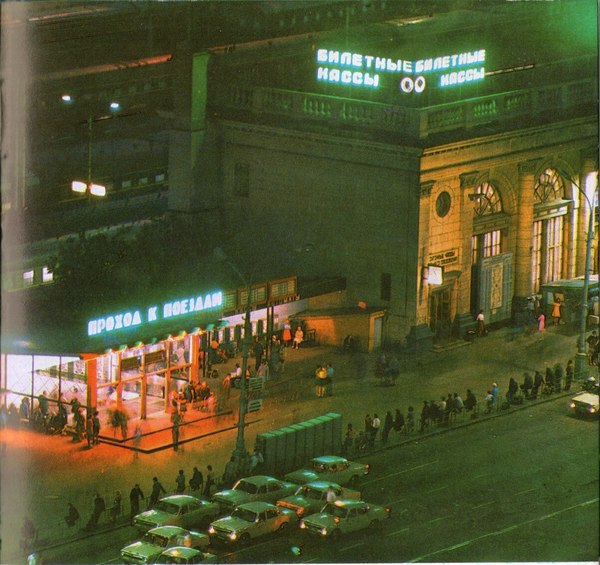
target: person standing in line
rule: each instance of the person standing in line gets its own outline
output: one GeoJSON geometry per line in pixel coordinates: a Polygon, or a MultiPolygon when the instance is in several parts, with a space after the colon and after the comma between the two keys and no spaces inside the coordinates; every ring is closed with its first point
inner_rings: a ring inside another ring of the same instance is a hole
{"type": "Polygon", "coordinates": [[[89,520],[87,524],[84,529],[87,531],[91,530],[97,526],[100,517],[106,508],[104,499],[97,493],[94,499],[94,508],[89,520]]]}
{"type": "Polygon", "coordinates": [[[178,494],[182,494],[185,492],[186,478],[185,480],[184,470],[180,469],[177,476],[176,477],[175,481],[176,483],[176,487],[175,492],[178,494]]]}
{"type": "Polygon", "coordinates": [[[553,325],[555,326],[559,325],[561,318],[561,302],[560,298],[556,297],[555,296],[551,317],[552,315],[553,321],[553,325]]]}
{"type": "Polygon", "coordinates": [[[192,491],[197,491],[202,489],[204,483],[204,479],[201,471],[194,465],[192,477],[189,482],[190,487],[192,491]]]}
{"type": "Polygon", "coordinates": [[[110,520],[114,523],[119,515],[121,514],[122,510],[122,496],[119,490],[117,490],[115,496],[114,500],[113,505],[110,510],[110,520]]]}
{"type": "Polygon", "coordinates": [[[405,433],[412,433],[415,429],[415,418],[414,409],[412,405],[408,407],[405,429],[405,433]]]}
{"type": "Polygon", "coordinates": [[[64,517],[66,523],[68,527],[72,527],[76,524],[80,517],[80,515],[76,507],[70,502],[68,504],[68,509],[67,516],[64,517]]]}
{"type": "Polygon", "coordinates": [[[383,426],[382,435],[382,443],[387,444],[389,433],[393,429],[394,425],[394,421],[392,413],[390,410],[388,410],[385,417],[383,426]]]}
{"type": "Polygon", "coordinates": [[[99,435],[101,426],[100,421],[99,414],[97,410],[94,410],[93,415],[93,433],[94,439],[93,443],[97,445],[99,444],[99,435]]]}
{"type": "Polygon", "coordinates": [[[573,381],[574,375],[574,367],[572,359],[569,359],[566,366],[565,373],[565,390],[568,391],[570,390],[573,381]]]}
{"type": "Polygon", "coordinates": [[[494,409],[498,409],[499,391],[497,383],[493,382],[491,391],[493,398],[493,407],[494,409]]]}
{"type": "Polygon", "coordinates": [[[374,447],[377,435],[381,426],[381,421],[377,413],[375,413],[371,424],[371,428],[370,447],[374,447]]]}
{"type": "Polygon", "coordinates": [[[404,427],[405,427],[405,420],[403,415],[400,409],[396,409],[395,412],[395,416],[393,424],[393,429],[398,433],[402,432],[404,427]]]}
{"type": "Polygon", "coordinates": [[[130,505],[130,519],[132,520],[136,515],[140,513],[140,500],[144,498],[143,492],[137,482],[131,490],[129,495],[130,505]]]}
{"type": "Polygon", "coordinates": [[[210,498],[210,493],[211,489],[214,484],[214,477],[215,477],[213,469],[211,465],[209,465],[211,464],[207,465],[206,480],[204,491],[204,493],[203,493],[206,498],[210,498]]]}
{"type": "Polygon", "coordinates": [[[264,348],[258,336],[255,336],[255,340],[253,348],[253,351],[255,359],[255,370],[257,373],[261,364],[264,352],[264,348]]]}
{"type": "Polygon", "coordinates": [[[153,477],[152,489],[149,502],[149,508],[152,508],[158,501],[160,497],[161,493],[166,494],[165,489],[159,481],[157,477],[153,477]]]}

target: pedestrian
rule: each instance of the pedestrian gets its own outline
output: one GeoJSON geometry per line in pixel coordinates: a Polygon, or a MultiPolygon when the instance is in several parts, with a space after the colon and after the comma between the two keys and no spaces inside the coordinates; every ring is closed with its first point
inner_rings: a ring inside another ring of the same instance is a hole
{"type": "Polygon", "coordinates": [[[403,415],[400,409],[396,409],[395,412],[395,416],[393,424],[393,429],[398,433],[405,431],[405,420],[403,415]]]}
{"type": "Polygon", "coordinates": [[[554,392],[559,393],[562,391],[562,382],[564,374],[564,369],[560,363],[556,363],[553,368],[554,380],[554,392]]]}
{"type": "Polygon", "coordinates": [[[134,431],[133,442],[133,460],[137,460],[139,456],[139,452],[142,436],[142,430],[141,421],[136,424],[134,431]]]}
{"type": "Polygon", "coordinates": [[[492,390],[491,390],[493,398],[493,407],[494,409],[498,409],[498,405],[499,393],[498,385],[494,382],[492,385],[492,390]]]}
{"type": "Polygon", "coordinates": [[[464,403],[465,409],[465,410],[470,411],[474,411],[476,407],[477,403],[476,397],[475,396],[473,392],[469,389],[467,389],[467,393],[466,398],[464,403]]]}
{"type": "Polygon", "coordinates": [[[423,405],[420,416],[420,432],[423,433],[429,426],[429,418],[430,412],[429,408],[428,401],[423,401],[423,405]]]}
{"type": "Polygon", "coordinates": [[[574,367],[572,359],[569,359],[566,366],[565,373],[565,391],[569,391],[571,387],[573,381],[574,375],[574,367]]]}
{"type": "Polygon", "coordinates": [[[538,394],[539,390],[543,383],[543,376],[540,372],[536,370],[534,376],[534,381],[531,396],[532,399],[537,399],[538,394]]]}
{"type": "Polygon", "coordinates": [[[223,379],[221,383],[221,388],[222,396],[227,404],[230,398],[231,388],[231,375],[227,374],[223,379]]]}
{"type": "Polygon", "coordinates": [[[144,498],[144,495],[138,483],[137,482],[131,490],[129,495],[130,505],[130,519],[132,520],[136,515],[140,513],[140,500],[144,498]]]}
{"type": "Polygon", "coordinates": [[[264,463],[264,458],[261,452],[258,447],[255,447],[253,453],[249,459],[249,472],[252,474],[261,469],[262,464],[264,463]]]}
{"type": "Polygon", "coordinates": [[[161,493],[166,494],[165,489],[159,481],[157,477],[153,477],[153,481],[151,493],[149,503],[149,508],[152,508],[158,501],[160,497],[161,493]]]}
{"type": "Polygon", "coordinates": [[[192,491],[197,491],[202,489],[204,483],[204,479],[201,471],[194,465],[192,477],[189,482],[190,487],[192,491]]]}
{"type": "Polygon", "coordinates": [[[511,404],[513,403],[515,398],[518,393],[519,387],[517,381],[512,377],[510,377],[508,388],[508,390],[506,394],[506,400],[511,404]]]}
{"type": "Polygon", "coordinates": [[[119,515],[121,514],[122,510],[122,496],[119,490],[117,490],[115,496],[112,506],[110,510],[110,520],[114,523],[119,515]]]}
{"type": "Polygon", "coordinates": [[[555,380],[554,373],[551,367],[547,366],[545,371],[544,390],[544,394],[551,394],[554,392],[554,388],[555,380]]]}
{"type": "Polygon", "coordinates": [[[478,313],[476,317],[477,325],[478,329],[477,332],[480,337],[485,335],[486,331],[484,310],[482,308],[478,313]]]}
{"type": "Polygon", "coordinates": [[[381,421],[377,413],[375,413],[371,424],[371,435],[369,443],[371,447],[374,447],[377,435],[381,426],[381,421]]]}
{"type": "Polygon", "coordinates": [[[87,448],[91,448],[94,443],[94,430],[93,417],[91,414],[86,417],[85,432],[87,443],[87,448]]]}
{"type": "Polygon", "coordinates": [[[492,411],[494,404],[494,397],[490,389],[486,393],[485,397],[486,405],[486,413],[490,413],[492,411]]]}
{"type": "Polygon", "coordinates": [[[405,429],[405,433],[410,433],[414,432],[415,428],[415,417],[414,410],[413,406],[409,406],[408,408],[405,429]]]}
{"type": "Polygon", "coordinates": [[[94,439],[93,443],[97,445],[98,443],[99,445],[99,436],[101,425],[98,411],[94,409],[93,416],[93,435],[94,439]]]}
{"type": "Polygon", "coordinates": [[[333,379],[335,371],[331,363],[327,363],[327,368],[326,366],[327,374],[327,378],[325,395],[328,396],[332,396],[333,394],[333,379]]]}
{"type": "Polygon", "coordinates": [[[258,336],[255,336],[255,342],[253,347],[253,351],[255,359],[255,371],[257,372],[262,362],[262,358],[264,353],[264,347],[260,341],[258,336]]]}
{"type": "Polygon", "coordinates": [[[222,482],[223,488],[231,488],[235,482],[238,477],[238,471],[236,465],[235,460],[233,456],[231,456],[229,461],[226,463],[223,475],[222,476],[222,482]]]}
{"type": "Polygon", "coordinates": [[[327,371],[323,365],[318,365],[315,372],[316,384],[316,395],[321,398],[325,396],[327,383],[327,371]]]}
{"type": "Polygon", "coordinates": [[[29,398],[25,397],[23,397],[20,404],[19,411],[19,415],[20,419],[25,420],[29,420],[30,411],[30,407],[29,398]]]}
{"type": "Polygon", "coordinates": [[[388,437],[390,432],[394,426],[394,421],[392,413],[390,410],[388,410],[385,417],[382,432],[382,443],[387,445],[388,437]]]}
{"type": "Polygon", "coordinates": [[[178,413],[175,413],[173,418],[172,433],[172,443],[174,451],[178,451],[179,441],[179,431],[180,417],[178,413]]]}
{"type": "Polygon", "coordinates": [[[177,494],[181,494],[185,492],[186,478],[185,480],[184,470],[180,469],[177,476],[176,477],[175,481],[176,483],[176,487],[175,491],[177,494]]]}
{"type": "Polygon", "coordinates": [[[94,504],[92,513],[89,520],[84,529],[84,530],[89,531],[97,527],[98,522],[102,514],[106,508],[104,499],[97,492],[94,499],[94,504]]]}
{"type": "Polygon", "coordinates": [[[83,408],[79,407],[74,414],[75,431],[72,442],[80,442],[85,431],[85,419],[83,413],[83,408]]]}
{"type": "Polygon", "coordinates": [[[66,523],[68,527],[73,527],[77,523],[80,518],[80,515],[76,507],[69,501],[68,506],[67,514],[64,518],[66,523]]]}
{"type": "Polygon", "coordinates": [[[206,477],[206,481],[204,491],[204,495],[206,498],[210,498],[210,491],[214,484],[214,473],[213,469],[211,465],[207,465],[206,477]]]}
{"type": "Polygon", "coordinates": [[[543,312],[544,311],[540,311],[537,318],[538,326],[538,331],[540,332],[544,332],[545,330],[545,316],[543,312]]]}
{"type": "Polygon", "coordinates": [[[551,315],[553,320],[553,325],[556,326],[560,324],[561,320],[561,300],[559,297],[555,297],[554,300],[553,307],[551,315]]]}
{"type": "Polygon", "coordinates": [[[292,347],[294,348],[292,349],[299,349],[304,337],[304,333],[301,326],[299,325],[296,329],[294,336],[293,343],[292,347]]]}
{"type": "Polygon", "coordinates": [[[586,340],[588,347],[588,363],[590,366],[594,366],[597,364],[598,356],[598,345],[600,341],[596,331],[594,329],[589,337],[586,340]]]}
{"type": "Polygon", "coordinates": [[[347,428],[344,439],[343,447],[343,451],[345,455],[349,454],[351,449],[354,444],[355,434],[352,423],[348,423],[347,428]]]}
{"type": "Polygon", "coordinates": [[[462,412],[464,408],[464,403],[459,393],[455,392],[454,395],[454,404],[453,409],[455,413],[462,413],[462,412]]]}

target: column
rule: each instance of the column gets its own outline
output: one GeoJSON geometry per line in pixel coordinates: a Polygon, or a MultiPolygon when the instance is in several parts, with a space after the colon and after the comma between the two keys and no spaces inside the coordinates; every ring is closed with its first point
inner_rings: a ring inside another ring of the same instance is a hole
{"type": "Polygon", "coordinates": [[[453,324],[455,334],[459,337],[463,337],[466,330],[475,326],[472,312],[470,311],[471,303],[471,242],[473,234],[474,203],[468,196],[474,194],[477,187],[477,180],[481,174],[478,170],[460,174],[461,204],[461,210],[460,219],[461,223],[460,232],[461,236],[460,263],[461,274],[458,282],[459,288],[457,307],[457,313],[453,324]]]}
{"type": "MultiPolygon", "coordinates": [[[[590,212],[589,205],[585,197],[578,191],[576,191],[579,203],[575,244],[576,253],[575,276],[580,276],[584,274],[585,269],[586,255],[587,235],[589,224],[589,216],[590,212]]],[[[598,165],[596,159],[593,155],[587,154],[583,157],[581,169],[578,181],[580,189],[585,191],[591,202],[593,195],[592,189],[586,185],[589,174],[598,170],[598,165]]],[[[596,195],[596,204],[599,198],[596,195]]],[[[598,189],[597,184],[593,190],[598,189]]]]}
{"type": "Polygon", "coordinates": [[[534,193],[535,177],[539,164],[539,160],[531,160],[519,164],[518,169],[519,174],[518,183],[518,214],[516,236],[515,269],[515,280],[513,302],[513,309],[521,310],[526,303],[526,298],[532,291],[531,278],[531,269],[532,229],[534,218],[534,193]]]}
{"type": "Polygon", "coordinates": [[[94,410],[97,405],[97,356],[87,360],[85,364],[86,370],[86,380],[87,382],[86,399],[87,408],[94,410]]]}

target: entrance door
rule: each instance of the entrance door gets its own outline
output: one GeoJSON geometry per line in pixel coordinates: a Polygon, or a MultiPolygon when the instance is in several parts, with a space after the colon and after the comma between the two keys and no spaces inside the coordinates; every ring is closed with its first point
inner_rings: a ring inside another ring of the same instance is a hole
{"type": "Polygon", "coordinates": [[[429,326],[432,332],[439,338],[449,337],[451,333],[451,287],[447,286],[434,291],[430,294],[429,303],[429,326]]]}
{"type": "Polygon", "coordinates": [[[380,349],[382,342],[383,317],[378,317],[374,319],[373,341],[374,341],[373,345],[375,350],[380,349]]]}

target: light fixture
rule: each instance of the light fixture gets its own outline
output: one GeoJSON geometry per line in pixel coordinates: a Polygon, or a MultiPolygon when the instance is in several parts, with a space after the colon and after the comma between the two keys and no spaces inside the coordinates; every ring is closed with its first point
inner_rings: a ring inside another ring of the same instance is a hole
{"type": "Polygon", "coordinates": [[[61,100],[65,103],[72,103],[73,101],[73,99],[71,95],[67,94],[63,94],[61,97],[61,100]]]}

